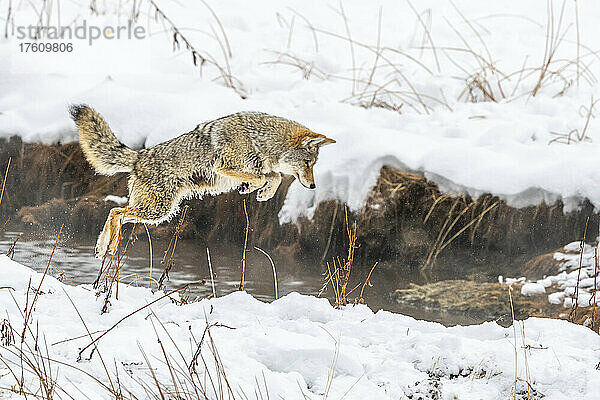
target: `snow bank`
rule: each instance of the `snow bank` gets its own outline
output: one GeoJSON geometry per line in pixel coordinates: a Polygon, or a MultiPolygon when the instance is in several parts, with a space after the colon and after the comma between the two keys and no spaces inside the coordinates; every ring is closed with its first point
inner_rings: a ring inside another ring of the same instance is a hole
{"type": "MultiPolygon", "coordinates": [[[[82,361],[77,361],[79,351],[90,342],[87,331],[97,337],[131,312],[160,298],[161,294],[137,287],[119,286],[119,300],[112,298],[108,313],[100,314],[104,295],[99,296],[87,285],[72,287],[46,276],[30,319],[45,354],[47,350],[58,392],[83,393],[94,399],[112,398],[91,375],[110,387],[102,362],[106,363],[112,379],[141,399],[148,396],[138,382],[143,381],[149,388],[155,387],[144,356],[150,363],[157,380],[169,388],[171,372],[164,362],[163,345],[171,360],[172,370],[186,370],[208,323],[232,392],[239,398],[259,388],[266,399],[265,386],[270,398],[307,399],[337,398],[354,399],[456,398],[465,399],[512,399],[516,347],[517,377],[529,382],[539,398],[551,399],[574,398],[597,398],[597,389],[600,385],[600,373],[597,369],[599,337],[589,329],[560,320],[530,318],[523,322],[524,338],[521,329],[503,328],[494,323],[446,328],[441,325],[383,311],[374,313],[365,306],[349,306],[341,310],[332,309],[327,300],[293,293],[271,303],[263,303],[242,292],[185,305],[178,305],[167,299],[160,300],[123,321],[99,341],[97,349],[89,360],[89,351],[84,352],[82,361]]],[[[18,350],[23,321],[22,311],[26,301],[33,302],[34,292],[26,293],[30,281],[36,289],[43,275],[0,255],[0,287],[0,304],[4,316],[16,332],[13,345],[3,341],[0,353],[7,363],[0,366],[0,387],[6,388],[16,384],[6,365],[20,373],[17,359],[9,352],[18,350]]],[[[518,398],[527,398],[527,385],[520,379],[517,384],[518,398]]],[[[24,385],[35,391],[35,379],[26,373],[24,385]]],[[[0,397],[22,398],[2,388],[0,397]]],[[[26,344],[33,348],[33,334],[27,333],[26,344]]],[[[204,348],[207,364],[212,368],[210,353],[204,348]]],[[[205,374],[199,364],[200,378],[205,374]]]]}
{"type": "MultiPolygon", "coordinates": [[[[75,129],[66,112],[69,103],[86,102],[102,111],[121,140],[132,147],[150,146],[194,128],[199,122],[242,110],[259,110],[294,119],[337,140],[338,144],[324,148],[316,168],[317,191],[309,191],[293,183],[279,218],[291,222],[301,215],[311,217],[317,203],[327,199],[341,199],[353,209],[361,208],[383,165],[422,172],[447,192],[494,193],[517,207],[562,198],[572,209],[585,197],[599,206],[600,141],[595,139],[597,107],[590,110],[590,97],[599,95],[597,55],[590,48],[600,35],[600,5],[596,2],[567,2],[563,13],[559,12],[562,2],[554,1],[555,28],[565,34],[555,54],[555,61],[535,97],[530,96],[540,76],[538,67],[543,64],[546,38],[547,4],[543,2],[506,1],[502,2],[457,1],[455,10],[451,2],[426,0],[416,3],[421,22],[406,2],[351,0],[343,3],[348,29],[356,44],[350,48],[339,2],[294,0],[283,4],[273,0],[210,2],[227,35],[227,44],[213,15],[202,2],[180,3],[169,0],[155,1],[201,54],[232,72],[236,91],[223,86],[223,72],[205,62],[201,75],[184,45],[172,53],[172,33],[147,2],[139,2],[137,25],[145,28],[148,35],[144,40],[97,40],[90,46],[86,40],[71,40],[75,49],[70,53],[21,53],[19,44],[25,41],[12,37],[0,43],[0,136],[19,135],[28,141],[54,142],[76,140],[75,129]],[[582,132],[590,114],[586,140],[570,145],[548,143],[559,134],[582,132]],[[580,44],[573,23],[578,5],[580,44]],[[477,89],[477,79],[490,83],[486,90],[477,89]],[[492,95],[498,102],[469,102],[483,100],[492,95]]],[[[111,0],[95,3],[95,14],[86,3],[68,2],[47,11],[44,19],[53,25],[70,23],[103,26],[127,25],[132,4],[111,0]]],[[[20,2],[13,7],[9,29],[36,23],[39,10],[30,2],[20,2]]]]}
{"type": "Polygon", "coordinates": [[[521,293],[525,296],[530,296],[538,294],[542,294],[545,293],[545,288],[542,284],[530,282],[528,282],[523,285],[521,289],[521,293]]]}
{"type": "Polygon", "coordinates": [[[560,291],[549,294],[548,299],[550,303],[555,304],[563,303],[564,307],[569,308],[573,306],[575,302],[581,307],[589,307],[595,303],[600,306],[600,296],[594,296],[595,289],[600,289],[600,270],[598,266],[595,266],[595,246],[585,245],[581,254],[581,242],[572,242],[563,247],[561,251],[554,253],[553,259],[559,262],[558,270],[556,274],[547,276],[537,281],[537,283],[528,283],[527,285],[537,285],[543,288],[554,286],[560,291]]]}
{"type": "Polygon", "coordinates": [[[105,203],[106,202],[111,202],[115,203],[119,205],[123,205],[127,204],[128,200],[128,198],[126,197],[122,197],[113,195],[109,195],[104,198],[105,203]]]}

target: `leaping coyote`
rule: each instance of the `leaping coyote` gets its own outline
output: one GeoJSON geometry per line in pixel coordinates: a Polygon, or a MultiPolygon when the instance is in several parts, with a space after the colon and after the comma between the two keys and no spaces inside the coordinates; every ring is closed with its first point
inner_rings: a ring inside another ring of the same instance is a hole
{"type": "Polygon", "coordinates": [[[159,224],[175,215],[183,198],[208,194],[215,195],[237,189],[244,195],[257,190],[257,201],[265,201],[273,197],[281,181],[281,174],[293,175],[306,188],[315,189],[313,167],[317,159],[320,147],[336,141],[289,120],[259,112],[242,112],[199,124],[194,130],[175,138],[147,149],[131,150],[117,139],[102,116],[88,105],[75,105],[70,107],[70,113],[78,128],[80,145],[88,161],[99,174],[110,175],[120,172],[129,172],[129,200],[126,208],[117,207],[112,209],[97,242],[95,250],[97,257],[103,257],[109,249],[113,254],[119,244],[116,238],[120,224],[136,222],[159,224]]]}

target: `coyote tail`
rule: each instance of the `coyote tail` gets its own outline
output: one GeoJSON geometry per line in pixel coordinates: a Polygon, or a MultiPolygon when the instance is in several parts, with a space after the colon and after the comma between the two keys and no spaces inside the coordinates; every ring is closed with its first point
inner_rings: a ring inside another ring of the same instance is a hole
{"type": "Polygon", "coordinates": [[[102,116],[89,106],[82,104],[70,106],[69,111],[78,128],[80,145],[88,162],[93,166],[97,173],[104,175],[112,175],[119,172],[128,172],[132,171],[134,164],[137,159],[137,152],[127,147],[117,139],[102,116]]]}

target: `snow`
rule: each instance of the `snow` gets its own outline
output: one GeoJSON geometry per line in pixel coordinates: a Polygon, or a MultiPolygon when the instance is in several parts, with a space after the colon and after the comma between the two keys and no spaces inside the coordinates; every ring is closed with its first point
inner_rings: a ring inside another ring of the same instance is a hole
{"type": "MultiPolygon", "coordinates": [[[[109,387],[103,360],[114,382],[117,375],[120,385],[140,398],[148,397],[139,381],[155,389],[144,355],[149,360],[157,380],[168,388],[172,381],[161,347],[165,348],[174,371],[186,370],[207,325],[234,395],[253,393],[258,388],[266,399],[265,386],[270,398],[395,399],[419,398],[501,399],[512,398],[516,365],[518,398],[528,398],[526,379],[538,395],[546,399],[579,398],[599,398],[600,372],[595,368],[600,360],[598,335],[587,328],[559,320],[532,318],[518,323],[517,329],[501,327],[493,322],[472,326],[447,327],[384,311],[373,312],[365,305],[349,306],[337,311],[324,299],[292,293],[271,303],[263,303],[243,292],[183,305],[161,298],[162,293],[120,283],[118,300],[112,296],[108,313],[100,314],[105,294],[98,295],[89,285],[68,286],[46,275],[30,318],[44,354],[54,361],[52,370],[59,392],[84,393],[94,399],[113,398],[90,375],[109,387]],[[149,306],[125,319],[98,341],[94,355],[89,359],[89,350],[77,361],[79,351],[90,342],[86,329],[97,337],[132,312],[145,305],[149,306]]],[[[0,346],[3,359],[18,362],[9,350],[18,351],[23,323],[22,308],[34,298],[33,288],[37,288],[43,275],[0,255],[0,283],[12,289],[0,289],[0,307],[15,332],[15,344],[0,346]]],[[[208,368],[198,367],[200,378],[208,372],[216,376],[208,345],[204,343],[203,352],[208,368]]],[[[16,384],[5,364],[0,369],[0,388],[16,384]]],[[[26,372],[25,385],[30,389],[36,389],[35,378],[26,372]]],[[[23,398],[2,388],[1,397],[14,399],[23,398]]],[[[33,349],[34,337],[28,330],[25,343],[33,349]]]]}
{"type": "MultiPolygon", "coordinates": [[[[571,145],[548,142],[577,128],[581,135],[593,96],[598,97],[598,62],[594,47],[599,33],[600,4],[596,2],[566,2],[560,32],[565,34],[556,52],[552,71],[535,97],[531,95],[543,63],[547,17],[547,2],[487,2],[464,0],[453,3],[427,0],[415,3],[423,24],[418,20],[408,2],[351,0],[343,3],[348,29],[355,43],[351,50],[338,1],[294,0],[284,4],[273,0],[208,2],[221,22],[232,51],[229,57],[221,29],[203,1],[184,4],[163,0],[155,2],[200,52],[232,72],[236,90],[224,86],[222,74],[207,62],[200,73],[184,45],[172,52],[172,34],[147,1],[138,2],[138,25],[149,35],[144,39],[95,39],[72,39],[73,53],[20,53],[19,43],[25,42],[13,36],[0,42],[0,136],[20,135],[25,141],[64,142],[77,139],[66,109],[70,103],[86,102],[100,110],[123,142],[132,147],[150,146],[192,129],[200,122],[243,110],[258,110],[294,119],[337,140],[337,144],[323,149],[316,167],[317,191],[307,191],[296,182],[291,186],[280,216],[281,221],[293,221],[302,215],[311,218],[318,203],[331,198],[346,202],[353,211],[362,207],[383,165],[425,174],[447,192],[494,193],[516,207],[562,199],[569,210],[578,206],[584,197],[599,205],[600,141],[595,139],[597,107],[592,106],[586,139],[571,145]],[[477,72],[489,78],[491,93],[499,102],[483,102],[481,89],[467,90],[467,82],[477,72]],[[573,23],[578,5],[580,47],[573,23]],[[377,107],[364,108],[375,102],[401,111],[377,107]],[[428,26],[436,52],[422,27],[428,26]],[[381,32],[378,36],[379,9],[381,13],[381,32]],[[481,56],[472,56],[467,47],[481,56]]],[[[130,2],[109,0],[98,3],[94,14],[86,3],[68,2],[49,10],[45,19],[54,25],[72,22],[104,27],[126,25],[132,11],[130,2]]],[[[10,28],[37,23],[40,14],[35,2],[20,2],[13,7],[10,28]]],[[[553,1],[556,32],[562,2],[553,1]]]]}
{"type": "Polygon", "coordinates": [[[545,292],[545,286],[539,283],[528,282],[523,285],[521,289],[521,293],[525,296],[529,296],[546,293],[545,292]]]}
{"type": "Polygon", "coordinates": [[[128,200],[128,198],[126,197],[122,197],[113,195],[109,195],[104,198],[105,203],[106,202],[111,202],[115,203],[119,205],[123,205],[127,204],[128,200]]]}
{"type": "MultiPolygon", "coordinates": [[[[596,263],[595,257],[597,246],[585,244],[582,252],[582,245],[580,241],[576,241],[563,246],[561,250],[553,253],[553,259],[558,262],[556,273],[545,276],[535,282],[528,282],[523,285],[521,292],[525,295],[531,295],[545,293],[549,287],[548,301],[552,304],[562,304],[566,308],[571,308],[577,302],[578,307],[589,307],[595,304],[600,306],[600,296],[594,296],[595,291],[600,289],[600,269],[596,263]]],[[[506,278],[506,283],[526,282],[525,276],[518,279],[506,278]]]]}

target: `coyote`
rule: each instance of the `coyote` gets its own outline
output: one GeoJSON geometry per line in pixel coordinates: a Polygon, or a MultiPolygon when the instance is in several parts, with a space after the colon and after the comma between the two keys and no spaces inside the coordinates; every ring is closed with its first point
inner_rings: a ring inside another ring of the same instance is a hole
{"type": "Polygon", "coordinates": [[[116,237],[121,225],[134,222],[148,223],[157,225],[171,218],[178,212],[180,203],[183,199],[207,194],[215,195],[237,189],[243,195],[257,190],[257,201],[265,201],[273,197],[281,181],[281,174],[293,175],[304,187],[315,189],[313,170],[320,147],[336,141],[289,120],[259,112],[241,112],[199,124],[195,129],[171,140],[146,149],[132,150],[118,140],[100,114],[87,105],[72,105],[69,111],[78,128],[80,144],[87,160],[99,174],[110,175],[121,172],[130,172],[128,207],[112,209],[97,242],[95,250],[96,257],[104,257],[109,249],[113,254],[120,244],[116,237]]]}

